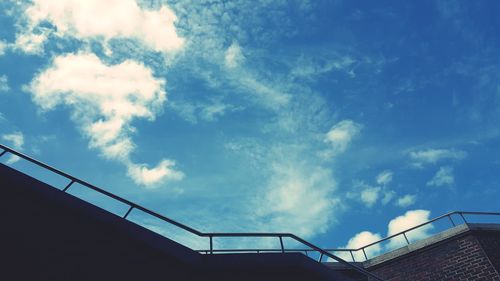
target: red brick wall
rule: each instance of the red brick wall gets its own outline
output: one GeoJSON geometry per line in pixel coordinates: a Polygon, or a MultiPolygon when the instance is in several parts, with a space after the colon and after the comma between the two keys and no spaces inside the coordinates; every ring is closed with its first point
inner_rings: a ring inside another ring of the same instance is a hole
{"type": "Polygon", "coordinates": [[[469,234],[446,241],[427,248],[424,248],[400,257],[374,266],[368,269],[385,280],[392,281],[454,281],[470,280],[485,281],[500,281],[500,275],[491,263],[481,245],[476,237],[469,233],[469,234]]]}

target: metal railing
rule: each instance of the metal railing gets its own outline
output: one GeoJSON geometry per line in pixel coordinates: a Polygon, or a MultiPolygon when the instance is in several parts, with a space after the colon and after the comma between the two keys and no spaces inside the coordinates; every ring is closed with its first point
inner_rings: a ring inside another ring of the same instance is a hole
{"type": "Polygon", "coordinates": [[[278,238],[280,243],[280,249],[274,252],[286,253],[297,252],[294,250],[289,250],[284,247],[283,238],[289,238],[294,240],[307,247],[309,251],[314,251],[320,254],[319,263],[324,256],[328,257],[338,262],[375,280],[384,281],[372,273],[333,254],[291,233],[205,233],[197,230],[174,220],[157,213],[139,205],[84,181],[48,165],[4,145],[0,144],[0,148],[4,150],[0,153],[0,157],[4,156],[6,153],[10,153],[39,166],[63,177],[70,181],[61,191],[66,193],[72,185],[76,183],[91,189],[129,206],[126,212],[121,218],[126,219],[134,209],[136,209],[159,219],[184,230],[200,237],[205,237],[209,239],[210,250],[197,251],[201,253],[205,252],[209,254],[228,252],[227,250],[220,250],[214,249],[213,239],[217,237],[245,237],[278,238]]]}
{"type": "MultiPolygon", "coordinates": [[[[330,253],[337,252],[349,252],[352,262],[361,262],[361,260],[356,260],[354,253],[362,252],[364,257],[364,261],[369,260],[366,249],[369,247],[379,244],[397,237],[403,237],[407,245],[411,243],[407,233],[414,230],[424,227],[436,222],[443,220],[449,221],[451,227],[458,226],[457,222],[453,220],[453,216],[459,216],[462,222],[464,222],[459,224],[468,224],[469,222],[466,217],[467,215],[496,216],[500,217],[500,212],[479,212],[457,211],[453,211],[437,217],[425,222],[397,233],[358,248],[346,249],[348,248],[326,248],[322,250],[330,253]]],[[[243,252],[254,253],[277,252],[281,249],[226,249],[224,250],[214,250],[211,252],[230,253],[245,253],[243,252]]],[[[294,249],[286,250],[286,252],[298,252],[303,253],[308,256],[312,252],[318,252],[310,248],[296,248],[294,249]]],[[[207,253],[209,250],[197,250],[202,253],[207,253]]],[[[320,254],[319,262],[322,262],[322,255],[320,254]]]]}

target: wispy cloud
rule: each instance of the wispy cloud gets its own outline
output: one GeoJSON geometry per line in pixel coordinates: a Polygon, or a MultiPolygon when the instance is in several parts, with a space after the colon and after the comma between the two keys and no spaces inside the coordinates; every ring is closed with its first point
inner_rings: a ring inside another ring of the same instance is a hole
{"type": "Polygon", "coordinates": [[[382,185],[386,185],[392,182],[393,176],[393,172],[389,170],[386,170],[377,175],[376,180],[377,184],[382,185]]]}
{"type": "Polygon", "coordinates": [[[366,206],[366,207],[370,208],[376,203],[379,198],[379,196],[381,189],[380,187],[368,187],[364,189],[363,189],[360,194],[360,199],[366,206]]]}
{"type": "MultiPolygon", "coordinates": [[[[25,142],[24,135],[21,131],[17,131],[12,133],[2,135],[3,140],[8,142],[12,145],[14,149],[18,150],[22,150],[25,142]]],[[[19,157],[15,155],[11,155],[9,159],[8,159],[6,163],[8,164],[12,164],[20,160],[20,158],[19,157]]]]}
{"type": "Polygon", "coordinates": [[[323,157],[332,157],[340,153],[344,152],[352,141],[360,132],[363,126],[351,120],[342,120],[333,126],[326,135],[324,141],[330,145],[330,149],[323,152],[323,157]]]}
{"type": "Polygon", "coordinates": [[[398,198],[396,201],[396,205],[400,207],[405,208],[410,206],[414,204],[416,200],[416,195],[414,195],[408,194],[398,198]]]}
{"type": "Polygon", "coordinates": [[[454,172],[453,173],[453,168],[448,166],[444,166],[439,169],[431,180],[427,182],[427,186],[436,186],[436,187],[448,185],[452,185],[455,181],[454,172]]]}
{"type": "Polygon", "coordinates": [[[8,92],[10,89],[9,85],[8,84],[8,79],[6,75],[0,75],[0,93],[4,92],[8,92]]]}
{"type": "Polygon", "coordinates": [[[8,47],[8,43],[6,41],[2,40],[0,40],[0,56],[3,56],[5,53],[8,47]]]}
{"type": "Polygon", "coordinates": [[[256,214],[256,218],[261,225],[265,225],[267,230],[278,231],[290,231],[305,237],[310,237],[316,234],[324,233],[334,221],[333,210],[339,207],[340,203],[339,199],[334,196],[334,192],[336,188],[336,184],[330,171],[324,168],[307,165],[306,163],[277,163],[273,165],[273,174],[270,179],[263,197],[257,203],[256,214]]]}
{"type": "Polygon", "coordinates": [[[227,49],[225,53],[225,65],[230,69],[234,68],[240,65],[245,59],[242,50],[240,46],[237,42],[233,42],[227,49]]]}
{"type": "Polygon", "coordinates": [[[303,56],[300,56],[297,61],[290,73],[293,78],[309,79],[313,79],[322,74],[324,74],[334,70],[343,71],[352,77],[355,77],[353,66],[356,62],[351,56],[347,55],[338,55],[337,57],[331,58],[322,58],[320,59],[303,56]]]}
{"type": "Polygon", "coordinates": [[[54,59],[50,67],[35,77],[27,89],[32,93],[33,101],[44,111],[51,110],[60,105],[68,106],[72,110],[71,117],[78,125],[83,133],[90,140],[89,147],[100,150],[104,157],[122,162],[128,167],[129,174],[136,183],[149,186],[165,181],[182,179],[182,174],[174,169],[174,162],[170,160],[161,160],[158,166],[150,169],[144,164],[134,163],[130,158],[135,146],[130,136],[137,130],[131,124],[132,120],[141,118],[153,121],[160,111],[166,99],[166,94],[162,87],[166,81],[154,77],[151,70],[142,64],[130,60],[114,65],[108,65],[102,62],[96,55],[81,53],[59,56],[54,59]]]}
{"type": "Polygon", "coordinates": [[[467,156],[467,152],[461,150],[449,149],[425,149],[427,150],[410,151],[409,155],[412,161],[412,164],[417,167],[422,167],[428,164],[435,164],[442,161],[447,160],[459,160],[463,159],[467,156]]]}
{"type": "Polygon", "coordinates": [[[245,109],[241,106],[237,106],[227,103],[219,98],[214,98],[207,101],[190,101],[182,100],[170,101],[168,109],[175,111],[180,117],[189,122],[193,124],[197,123],[201,120],[210,122],[212,121],[216,121],[228,113],[242,110],[245,109]]]}
{"type": "Polygon", "coordinates": [[[19,25],[23,29],[17,34],[16,47],[28,53],[40,53],[44,44],[50,36],[65,37],[70,37],[82,40],[100,40],[105,44],[113,38],[128,38],[137,40],[152,50],[163,52],[178,50],[183,46],[184,40],[178,36],[174,24],[177,18],[168,6],[163,6],[157,10],[146,10],[141,8],[135,0],[112,0],[104,2],[96,0],[81,1],[75,0],[66,0],[55,3],[49,0],[35,0],[29,6],[25,7],[24,23],[19,25]],[[43,22],[52,24],[54,29],[44,27],[43,22]]]}

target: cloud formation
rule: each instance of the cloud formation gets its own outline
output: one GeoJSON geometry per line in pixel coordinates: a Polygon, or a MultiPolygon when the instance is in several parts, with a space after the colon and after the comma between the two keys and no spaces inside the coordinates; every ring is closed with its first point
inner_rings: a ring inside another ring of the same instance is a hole
{"type": "MultiPolygon", "coordinates": [[[[21,132],[17,131],[12,133],[2,135],[3,140],[8,142],[12,145],[14,149],[18,150],[22,150],[25,142],[24,138],[24,134],[21,132]]],[[[15,155],[11,155],[7,161],[6,160],[6,164],[12,164],[20,160],[20,158],[19,157],[15,155]]]]}
{"type": "Polygon", "coordinates": [[[144,164],[133,163],[130,157],[135,147],[131,137],[136,130],[130,123],[135,119],[146,119],[153,122],[166,100],[166,94],[163,88],[165,81],[154,77],[152,71],[142,64],[131,60],[127,60],[115,65],[106,65],[95,54],[79,53],[55,57],[49,68],[38,74],[27,88],[32,94],[32,99],[44,111],[51,110],[60,105],[65,105],[71,109],[71,117],[79,126],[84,135],[89,139],[89,147],[99,150],[104,157],[122,162],[128,167],[128,173],[137,184],[148,186],[166,181],[182,179],[182,173],[173,169],[175,163],[170,160],[161,160],[158,166],[150,169],[144,164]]]}
{"type": "Polygon", "coordinates": [[[124,38],[137,40],[150,49],[160,52],[166,52],[178,50],[183,46],[184,40],[178,36],[174,24],[176,20],[176,16],[169,7],[163,5],[159,10],[148,10],[141,8],[135,0],[110,0],[106,1],[92,0],[81,1],[77,0],[67,0],[54,2],[50,0],[35,0],[25,10],[25,25],[23,30],[17,34],[16,47],[27,53],[40,53],[42,46],[51,34],[60,37],[67,36],[82,40],[100,40],[105,43],[114,38],[124,38]],[[50,23],[53,28],[46,27],[46,23],[50,23]]]}
{"type": "Polygon", "coordinates": [[[382,185],[386,185],[392,182],[393,176],[393,172],[389,170],[386,170],[377,175],[376,180],[377,184],[382,185]]]}
{"type": "Polygon", "coordinates": [[[5,41],[1,40],[0,41],[0,56],[3,56],[4,55],[6,50],[7,50],[8,45],[5,41]]]}
{"type": "MultiPolygon", "coordinates": [[[[430,211],[426,210],[409,210],[405,214],[395,218],[390,221],[387,227],[387,236],[390,236],[413,227],[429,220],[430,211]]],[[[390,251],[406,245],[406,241],[403,236],[397,236],[385,243],[376,244],[365,249],[368,259],[384,252],[390,251]]],[[[377,233],[373,233],[369,231],[363,231],[353,236],[343,248],[348,249],[356,249],[377,241],[383,238],[377,233]]],[[[432,224],[410,231],[406,235],[411,242],[423,239],[431,235],[430,232],[433,228],[432,224]]],[[[364,255],[361,250],[353,253],[357,262],[365,260],[364,255]]],[[[347,260],[352,260],[352,259],[349,253],[340,253],[339,256],[347,260]]]]}
{"type": "Polygon", "coordinates": [[[234,68],[238,66],[244,61],[245,57],[244,57],[240,46],[237,42],[233,42],[228,48],[226,51],[225,56],[225,63],[226,67],[231,68],[229,69],[234,68]]]}
{"type": "MultiPolygon", "coordinates": [[[[410,210],[403,215],[395,218],[390,221],[388,225],[388,231],[387,235],[390,236],[413,227],[422,223],[427,222],[430,218],[430,211],[426,210],[410,210]]],[[[406,234],[410,242],[420,240],[430,236],[430,232],[433,228],[432,224],[427,225],[411,231],[406,234]]],[[[388,249],[394,249],[407,244],[403,236],[400,235],[390,240],[387,246],[388,249]]]]}
{"type": "Polygon", "coordinates": [[[414,204],[416,200],[416,195],[412,195],[408,194],[398,198],[396,202],[396,205],[400,207],[405,208],[410,206],[414,204]]]}
{"type": "MultiPolygon", "coordinates": [[[[351,249],[356,249],[377,241],[382,239],[381,235],[377,233],[373,233],[369,231],[363,231],[358,233],[351,238],[345,246],[340,248],[351,249]]],[[[377,255],[382,251],[382,247],[380,243],[369,247],[365,249],[365,252],[368,257],[369,258],[373,257],[377,255]]],[[[366,259],[362,251],[353,252],[354,259],[357,261],[362,261],[366,259]]],[[[351,261],[352,259],[350,253],[346,252],[338,252],[338,256],[346,260],[351,261]]]]}
{"type": "Polygon", "coordinates": [[[448,166],[444,166],[439,169],[431,180],[427,182],[427,186],[436,186],[436,187],[448,185],[449,186],[453,184],[455,180],[453,170],[453,168],[448,166]]]}
{"type": "Polygon", "coordinates": [[[416,167],[422,167],[428,164],[435,164],[441,161],[446,160],[459,160],[464,159],[467,155],[466,151],[451,149],[425,149],[427,150],[411,151],[409,155],[413,163],[412,164],[416,167]]]}
{"type": "Polygon", "coordinates": [[[0,75],[0,93],[4,92],[8,92],[10,89],[9,85],[8,84],[8,79],[6,75],[0,75]]]}
{"type": "Polygon", "coordinates": [[[342,120],[333,126],[326,135],[324,141],[329,144],[330,144],[331,148],[323,153],[325,157],[332,157],[340,153],[344,152],[352,141],[354,137],[358,135],[363,126],[351,120],[342,120]]]}
{"type": "Polygon", "coordinates": [[[276,163],[273,167],[273,175],[268,184],[267,189],[261,200],[260,198],[256,212],[258,220],[265,225],[272,228],[271,231],[292,232],[301,236],[308,237],[325,232],[333,221],[334,208],[339,206],[339,200],[333,196],[336,184],[329,170],[319,167],[309,166],[302,163],[276,163]]]}

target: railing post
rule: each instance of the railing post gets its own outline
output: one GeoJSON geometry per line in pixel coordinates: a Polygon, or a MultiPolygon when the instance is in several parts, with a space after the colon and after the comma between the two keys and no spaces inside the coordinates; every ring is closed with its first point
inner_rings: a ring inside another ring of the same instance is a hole
{"type": "Polygon", "coordinates": [[[285,251],[282,237],[280,234],[279,238],[281,247],[281,252],[284,253],[285,253],[285,251]]]}
{"type": "Polygon", "coordinates": [[[213,254],[213,236],[210,235],[209,237],[210,243],[210,254],[213,254]]]}
{"type": "Polygon", "coordinates": [[[363,253],[366,260],[368,260],[367,254],[366,253],[365,248],[362,248],[363,253]]]}
{"type": "Polygon", "coordinates": [[[127,217],[130,213],[134,207],[135,206],[130,206],[130,207],[126,213],[123,217],[125,220],[127,217]]]}
{"type": "Polygon", "coordinates": [[[73,181],[72,179],[65,187],[65,188],[61,190],[64,192],[66,192],[70,187],[73,183],[75,183],[74,179],[73,181]]]}
{"type": "Polygon", "coordinates": [[[7,154],[7,150],[5,150],[0,153],[0,157],[2,157],[6,152],[7,154]]]}
{"type": "Polygon", "coordinates": [[[450,215],[446,216],[448,217],[454,228],[456,225],[450,215]]]}
{"type": "Polygon", "coordinates": [[[403,232],[403,235],[408,245],[409,243],[410,245],[410,243],[407,237],[405,232],[403,232]]]}
{"type": "Polygon", "coordinates": [[[466,225],[468,223],[463,214],[460,212],[459,214],[463,220],[466,225]]]}
{"type": "Polygon", "coordinates": [[[319,262],[321,263],[322,261],[323,255],[324,255],[322,251],[321,253],[318,261],[319,262]]]}
{"type": "Polygon", "coordinates": [[[353,262],[355,262],[355,260],[352,250],[349,250],[350,254],[352,258],[353,262]]]}

